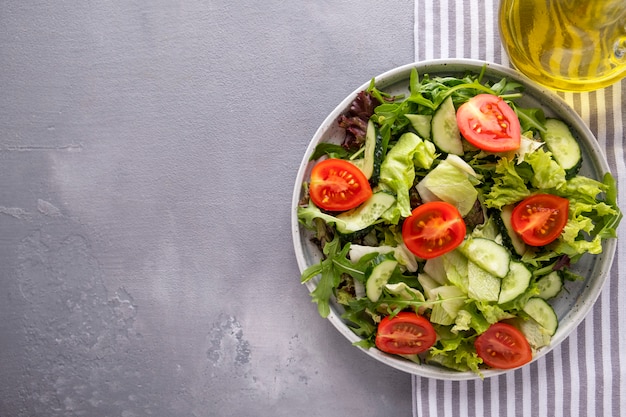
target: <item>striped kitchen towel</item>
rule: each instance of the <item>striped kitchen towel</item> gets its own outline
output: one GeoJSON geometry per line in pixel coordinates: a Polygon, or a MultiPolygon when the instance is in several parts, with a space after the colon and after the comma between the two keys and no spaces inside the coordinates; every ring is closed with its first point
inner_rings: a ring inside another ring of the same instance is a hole
{"type": "MultiPolygon", "coordinates": [[[[626,416],[626,277],[620,261],[626,259],[625,222],[622,223],[618,232],[618,248],[610,276],[598,300],[585,320],[563,343],[529,366],[507,374],[482,380],[460,381],[443,381],[413,376],[413,413],[414,417],[455,416],[626,416]]],[[[500,42],[497,23],[498,0],[475,1],[471,0],[415,0],[415,61],[443,58],[469,58],[510,65],[500,42]]],[[[626,160],[624,152],[624,142],[626,114],[626,79],[605,89],[587,93],[558,93],[562,98],[574,108],[594,133],[618,182],[620,208],[626,207],[626,160]]]]}

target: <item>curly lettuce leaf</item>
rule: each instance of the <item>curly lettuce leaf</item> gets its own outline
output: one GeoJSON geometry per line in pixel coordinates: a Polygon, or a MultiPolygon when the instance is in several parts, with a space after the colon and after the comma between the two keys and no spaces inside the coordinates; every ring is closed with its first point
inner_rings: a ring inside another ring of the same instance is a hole
{"type": "Polygon", "coordinates": [[[495,169],[495,173],[493,177],[494,184],[484,198],[486,207],[500,209],[507,205],[515,203],[530,195],[530,191],[526,185],[525,181],[518,172],[514,160],[506,158],[502,158],[498,160],[495,169]]]}
{"type": "MultiPolygon", "coordinates": [[[[458,370],[463,372],[472,371],[480,376],[481,374],[479,367],[483,363],[482,359],[478,356],[474,347],[474,337],[466,337],[461,333],[457,334],[446,334],[445,337],[441,337],[438,344],[429,351],[427,361],[437,363],[448,368],[458,370]]],[[[445,332],[439,331],[440,334],[445,332]]]]}
{"type": "Polygon", "coordinates": [[[530,180],[531,185],[535,188],[540,189],[557,189],[565,184],[565,171],[552,157],[551,151],[546,152],[543,148],[539,148],[534,152],[526,154],[524,160],[532,166],[533,174],[530,180]]]}
{"type": "Polygon", "coordinates": [[[558,190],[558,194],[570,200],[569,219],[559,240],[554,252],[565,254],[572,257],[586,253],[597,254],[602,253],[602,240],[606,238],[613,238],[617,236],[617,229],[622,217],[621,211],[617,205],[616,196],[616,183],[611,174],[607,173],[601,182],[585,177],[577,176],[567,181],[565,185],[558,190]]]}

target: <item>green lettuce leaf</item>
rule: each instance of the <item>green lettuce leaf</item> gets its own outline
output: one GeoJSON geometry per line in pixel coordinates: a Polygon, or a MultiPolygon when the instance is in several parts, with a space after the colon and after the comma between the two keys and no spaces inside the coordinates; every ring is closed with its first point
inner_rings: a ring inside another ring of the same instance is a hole
{"type": "Polygon", "coordinates": [[[408,217],[411,213],[409,190],[413,185],[415,178],[415,165],[414,158],[417,152],[425,152],[426,154],[417,158],[419,163],[429,164],[421,168],[429,168],[435,157],[435,148],[427,146],[420,137],[413,133],[409,132],[402,135],[398,141],[388,152],[381,165],[380,178],[380,182],[390,188],[396,194],[397,202],[397,209],[402,217],[408,217]]]}
{"type": "Polygon", "coordinates": [[[434,161],[438,155],[436,151],[435,145],[431,142],[426,140],[422,140],[422,142],[418,144],[413,157],[414,165],[419,168],[426,169],[426,170],[430,169],[434,161]]]}
{"type": "Polygon", "coordinates": [[[346,223],[334,216],[323,212],[316,206],[311,202],[307,206],[298,208],[298,218],[301,224],[303,224],[306,228],[311,229],[315,229],[314,219],[319,219],[323,220],[327,223],[336,225],[342,222],[345,229],[346,223]]]}
{"type": "Polygon", "coordinates": [[[503,206],[516,203],[531,194],[524,180],[517,171],[515,162],[507,158],[502,158],[498,160],[495,169],[495,173],[493,177],[494,185],[485,196],[485,205],[489,208],[501,209],[503,206]]]}
{"type": "Polygon", "coordinates": [[[569,219],[553,251],[573,257],[588,252],[592,254],[598,254],[602,252],[602,240],[606,238],[613,238],[617,236],[617,229],[622,217],[621,211],[617,205],[616,196],[615,181],[611,174],[606,174],[602,182],[585,177],[577,176],[567,181],[564,186],[558,189],[558,194],[570,200],[569,219]],[[607,200],[602,201],[603,193],[607,200]]]}
{"type": "Polygon", "coordinates": [[[551,152],[546,152],[543,148],[539,148],[535,152],[529,153],[525,155],[525,161],[531,165],[533,171],[533,175],[530,181],[532,186],[538,189],[555,189],[559,188],[565,184],[565,171],[552,157],[551,152]]]}
{"type": "Polygon", "coordinates": [[[577,176],[568,180],[564,185],[560,187],[556,194],[567,198],[571,201],[575,201],[583,203],[596,204],[600,193],[607,191],[608,187],[603,183],[587,177],[577,176]]]}
{"type": "Polygon", "coordinates": [[[468,214],[473,207],[478,197],[478,192],[470,179],[470,174],[455,164],[446,159],[440,163],[432,170],[418,183],[417,188],[418,192],[424,201],[431,201],[430,194],[434,195],[437,198],[453,205],[457,208],[462,216],[468,214]]]}
{"type": "MultiPolygon", "coordinates": [[[[459,333],[455,335],[451,334],[441,338],[438,344],[429,351],[427,361],[437,363],[448,368],[466,372],[471,371],[481,375],[479,367],[483,362],[481,358],[477,355],[474,347],[473,338],[466,338],[463,334],[459,333]]],[[[439,333],[445,333],[440,331],[439,333]]]]}

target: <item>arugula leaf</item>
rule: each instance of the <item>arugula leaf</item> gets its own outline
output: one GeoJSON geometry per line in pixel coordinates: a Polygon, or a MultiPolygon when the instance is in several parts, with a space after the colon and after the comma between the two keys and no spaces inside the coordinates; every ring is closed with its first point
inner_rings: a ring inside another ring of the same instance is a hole
{"type": "Polygon", "coordinates": [[[518,91],[523,88],[522,84],[514,81],[511,81],[503,77],[500,81],[494,84],[490,87],[494,92],[496,94],[502,96],[507,95],[507,98],[519,97],[520,95],[518,91]],[[514,92],[516,94],[510,94],[514,92]]]}
{"type": "Polygon", "coordinates": [[[538,108],[521,108],[512,103],[512,106],[520,121],[521,129],[522,131],[533,130],[541,132],[546,132],[545,124],[546,118],[544,113],[542,109],[538,108]]]}
{"type": "Polygon", "coordinates": [[[603,183],[605,186],[605,194],[606,198],[605,201],[614,211],[612,215],[604,216],[597,224],[594,230],[594,234],[604,239],[607,238],[617,238],[617,229],[622,219],[623,214],[617,203],[617,184],[615,178],[610,173],[606,173],[603,178],[603,183]]]}
{"type": "Polygon", "coordinates": [[[376,326],[371,317],[363,311],[357,311],[348,309],[341,317],[345,320],[349,322],[348,325],[355,334],[365,339],[365,343],[362,347],[368,348],[374,346],[373,341],[367,339],[375,334],[376,326]]]}
{"type": "Polygon", "coordinates": [[[435,110],[437,107],[432,101],[426,98],[422,95],[422,91],[417,70],[413,68],[410,75],[410,80],[409,85],[411,93],[407,100],[408,101],[425,107],[431,110],[435,110]]]}
{"type": "Polygon", "coordinates": [[[341,274],[336,269],[333,260],[336,258],[345,258],[349,252],[350,243],[348,243],[341,249],[339,237],[335,235],[335,238],[324,246],[323,252],[326,257],[318,264],[312,265],[303,271],[301,278],[301,283],[307,282],[317,275],[320,275],[320,279],[317,284],[315,289],[311,292],[312,301],[318,304],[318,311],[321,316],[325,318],[330,314],[330,300],[341,279],[341,274]]]}
{"type": "Polygon", "coordinates": [[[316,160],[326,155],[332,158],[346,158],[349,154],[345,148],[340,145],[326,142],[320,142],[316,147],[309,160],[312,161],[316,160]]]}
{"type": "MultiPolygon", "coordinates": [[[[305,283],[319,275],[320,277],[315,289],[311,293],[312,301],[318,304],[318,312],[323,317],[327,317],[330,312],[329,302],[332,296],[339,285],[344,274],[348,275],[354,280],[364,283],[366,274],[373,264],[377,263],[387,256],[375,253],[371,253],[363,256],[356,262],[352,262],[348,257],[350,251],[351,243],[349,242],[342,247],[339,235],[337,235],[323,247],[324,259],[317,264],[309,266],[301,275],[301,283],[305,283]]],[[[342,294],[342,304],[350,305],[350,299],[346,298],[346,294],[342,294]]]]}

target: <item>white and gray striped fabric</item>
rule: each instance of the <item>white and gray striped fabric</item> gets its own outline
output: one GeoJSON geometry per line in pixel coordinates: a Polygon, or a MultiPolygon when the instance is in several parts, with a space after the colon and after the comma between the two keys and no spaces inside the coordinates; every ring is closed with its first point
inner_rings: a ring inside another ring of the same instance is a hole
{"type": "MultiPolygon", "coordinates": [[[[625,222],[621,224],[618,234],[618,249],[609,279],[592,311],[570,337],[548,354],[529,366],[508,374],[483,380],[461,381],[442,381],[413,376],[413,413],[414,417],[458,416],[626,416],[626,279],[620,261],[626,259],[625,222]]],[[[509,65],[507,57],[501,45],[497,25],[498,0],[475,1],[471,0],[415,0],[415,61],[442,58],[471,58],[509,65]]],[[[596,136],[619,185],[619,205],[624,208],[626,196],[626,160],[624,152],[624,142],[626,114],[626,79],[605,89],[587,93],[559,93],[578,113],[596,136]]]]}

